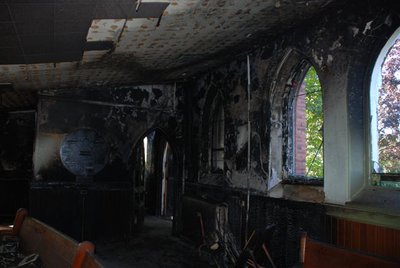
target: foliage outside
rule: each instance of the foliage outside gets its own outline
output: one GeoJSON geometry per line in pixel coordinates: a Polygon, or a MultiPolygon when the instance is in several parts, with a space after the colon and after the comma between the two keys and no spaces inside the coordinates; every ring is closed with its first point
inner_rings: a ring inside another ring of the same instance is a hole
{"type": "Polygon", "coordinates": [[[379,92],[377,115],[378,119],[378,133],[379,159],[380,173],[400,173],[400,39],[398,39],[388,53],[382,67],[382,85],[379,92]]]}
{"type": "Polygon", "coordinates": [[[306,141],[307,145],[306,160],[307,177],[323,178],[323,106],[322,91],[319,79],[315,69],[310,67],[304,79],[305,88],[306,94],[305,98],[306,106],[306,120],[307,124],[306,131],[306,141]]]}

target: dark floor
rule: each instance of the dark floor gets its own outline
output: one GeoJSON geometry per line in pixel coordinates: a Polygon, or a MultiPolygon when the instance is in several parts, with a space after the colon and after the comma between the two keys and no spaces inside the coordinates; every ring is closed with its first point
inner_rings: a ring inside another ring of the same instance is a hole
{"type": "Polygon", "coordinates": [[[113,268],[138,267],[142,268],[169,267],[196,267],[200,268],[207,267],[212,267],[204,254],[200,257],[196,247],[178,238],[171,235],[172,225],[172,221],[154,217],[147,217],[145,220],[145,226],[142,233],[139,234],[128,243],[123,242],[101,243],[96,243],[96,253],[106,268],[113,268]]]}

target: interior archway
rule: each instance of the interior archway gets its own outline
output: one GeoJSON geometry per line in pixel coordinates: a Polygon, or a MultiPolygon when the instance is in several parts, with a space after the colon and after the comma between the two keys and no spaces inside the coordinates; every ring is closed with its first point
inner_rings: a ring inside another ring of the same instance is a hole
{"type": "Polygon", "coordinates": [[[134,206],[134,223],[140,227],[144,224],[144,217],[151,216],[161,217],[172,220],[174,215],[175,186],[176,182],[176,159],[174,155],[173,149],[167,137],[162,130],[156,128],[148,131],[138,140],[134,149],[133,158],[133,186],[134,196],[133,200],[134,206]]]}

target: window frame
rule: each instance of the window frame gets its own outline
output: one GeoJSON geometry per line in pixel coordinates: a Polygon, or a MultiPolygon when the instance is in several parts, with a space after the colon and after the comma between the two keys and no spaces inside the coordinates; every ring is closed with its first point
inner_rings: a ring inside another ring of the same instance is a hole
{"type": "Polygon", "coordinates": [[[371,71],[370,77],[367,102],[368,112],[367,116],[368,120],[367,129],[368,154],[367,159],[367,168],[368,186],[390,189],[398,189],[391,187],[386,187],[379,185],[374,185],[374,178],[378,178],[380,182],[382,177],[397,177],[396,181],[400,182],[400,173],[396,173],[374,172],[379,165],[378,157],[379,145],[378,146],[379,134],[377,130],[373,135],[373,128],[377,129],[378,123],[377,108],[378,110],[379,89],[382,85],[382,66],[386,59],[387,55],[397,40],[400,40],[400,26],[391,35],[379,50],[379,54],[373,63],[372,73],[371,71]],[[376,167],[374,163],[378,164],[376,167]]]}
{"type": "MultiPolygon", "coordinates": [[[[324,177],[318,178],[300,175],[295,173],[295,161],[296,156],[295,147],[295,138],[296,132],[295,128],[296,116],[296,97],[310,68],[313,67],[318,74],[317,69],[311,62],[304,58],[302,58],[291,73],[291,74],[285,87],[288,95],[285,107],[287,115],[286,114],[288,124],[284,126],[284,131],[288,132],[287,138],[284,142],[287,148],[283,151],[286,155],[285,167],[287,170],[287,177],[282,180],[284,184],[299,184],[323,186],[324,177]],[[299,80],[302,83],[298,83],[299,80]]],[[[324,109],[324,92],[321,85],[323,111],[324,109]]],[[[324,134],[322,134],[323,144],[324,144],[324,134]]],[[[324,155],[324,145],[323,150],[322,155],[324,155]]],[[[323,122],[324,120],[324,112],[323,114],[323,122]]]]}
{"type": "Polygon", "coordinates": [[[223,103],[222,98],[218,92],[212,102],[210,111],[211,111],[209,120],[210,124],[209,135],[209,142],[208,155],[210,171],[212,173],[220,174],[224,172],[225,166],[225,109],[223,103]],[[221,136],[223,140],[218,142],[219,145],[224,145],[221,147],[215,147],[215,136],[219,134],[214,131],[218,128],[222,130],[223,134],[221,136]],[[222,152],[222,159],[216,160],[214,158],[214,154],[217,152],[222,152]],[[215,163],[222,160],[222,167],[215,163]],[[221,115],[222,119],[218,118],[219,115],[221,115]],[[216,125],[217,121],[220,125],[216,125]]]}
{"type": "MultiPolygon", "coordinates": [[[[321,86],[324,90],[323,106],[324,112],[324,153],[327,149],[326,144],[326,129],[327,125],[326,108],[326,90],[323,80],[320,75],[320,70],[313,60],[295,47],[288,47],[283,53],[279,55],[277,61],[278,65],[274,75],[271,80],[270,96],[268,102],[270,103],[266,106],[270,111],[270,115],[266,130],[269,135],[268,158],[269,160],[268,171],[269,178],[267,187],[269,194],[281,196],[280,189],[282,189],[280,185],[291,184],[295,184],[301,186],[319,187],[323,186],[323,191],[325,191],[327,179],[326,168],[326,156],[323,152],[324,160],[324,180],[312,179],[303,179],[289,176],[288,162],[290,154],[288,150],[288,146],[291,142],[291,138],[288,132],[288,116],[291,112],[288,105],[291,82],[294,76],[299,75],[299,68],[301,69],[302,65],[307,63],[313,66],[318,74],[321,86]]],[[[332,174],[328,174],[330,179],[332,174]]],[[[304,73],[306,75],[307,68],[304,73]]]]}

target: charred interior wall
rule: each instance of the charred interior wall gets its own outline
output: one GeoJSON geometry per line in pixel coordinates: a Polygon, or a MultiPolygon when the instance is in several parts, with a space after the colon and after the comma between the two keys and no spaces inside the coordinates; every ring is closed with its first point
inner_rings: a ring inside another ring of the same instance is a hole
{"type": "MultiPolygon", "coordinates": [[[[365,177],[365,161],[362,160],[367,152],[365,136],[366,126],[364,115],[368,112],[367,101],[371,71],[379,51],[386,41],[400,24],[399,11],[381,2],[371,1],[366,4],[349,3],[345,9],[332,10],[281,36],[259,42],[264,45],[249,52],[251,81],[250,113],[251,129],[251,170],[247,170],[247,100],[247,72],[246,53],[227,64],[194,79],[186,86],[196,89],[188,101],[192,103],[191,117],[193,129],[190,136],[191,142],[186,143],[190,157],[185,157],[196,164],[191,164],[186,186],[186,193],[197,196],[220,200],[229,204],[231,225],[237,238],[244,237],[243,227],[237,227],[238,223],[244,225],[243,214],[234,203],[241,204],[246,201],[245,195],[233,195],[228,192],[246,190],[248,177],[252,195],[250,205],[249,232],[256,228],[263,228],[268,224],[276,224],[278,228],[271,241],[273,256],[282,267],[289,267],[297,261],[298,231],[307,231],[317,239],[327,240],[326,233],[332,231],[334,227],[324,224],[324,190],[342,186],[341,175],[346,172],[355,177],[365,177]],[[292,78],[298,66],[304,59],[313,65],[317,71],[324,94],[325,121],[329,123],[324,126],[325,145],[325,174],[329,173],[331,177],[336,177],[337,181],[326,182],[325,188],[300,185],[282,185],[279,180],[288,176],[287,157],[288,127],[287,123],[288,109],[287,84],[294,82],[292,78]],[[225,114],[225,161],[223,174],[213,174],[209,167],[209,144],[210,110],[212,99],[218,94],[222,96],[225,114]],[[352,153],[348,156],[343,156],[327,153],[332,146],[341,146],[352,153]],[[346,133],[337,132],[334,124],[343,124],[350,130],[346,133]],[[344,137],[349,139],[344,143],[340,142],[344,137]],[[212,186],[218,190],[207,191],[212,186]]],[[[360,186],[350,184],[349,189],[350,193],[360,186]]]]}
{"type": "Polygon", "coordinates": [[[149,130],[156,128],[162,129],[168,137],[174,138],[179,135],[178,125],[173,106],[173,86],[159,86],[125,87],[106,89],[95,89],[67,90],[55,93],[43,92],[39,99],[36,147],[34,161],[34,173],[37,181],[74,181],[76,177],[63,167],[60,158],[60,145],[64,137],[69,133],[80,128],[92,128],[101,134],[109,145],[109,161],[102,171],[94,176],[94,181],[129,181],[131,178],[129,174],[131,166],[131,154],[134,146],[149,130]]]}
{"type": "MultiPolygon", "coordinates": [[[[316,237],[324,241],[330,242],[334,242],[334,233],[330,230],[335,227],[329,217],[325,216],[325,209],[323,205],[315,203],[301,202],[272,198],[260,195],[252,194],[250,198],[249,223],[248,229],[249,231],[248,239],[254,231],[256,238],[267,241],[268,247],[275,264],[279,267],[292,267],[298,260],[299,245],[298,240],[299,236],[299,232],[307,231],[311,237],[316,237]],[[273,227],[272,235],[270,240],[263,237],[263,231],[268,227],[273,227]]],[[[229,227],[236,240],[236,245],[242,245],[246,244],[245,240],[246,224],[245,220],[246,214],[246,193],[237,189],[231,188],[222,189],[217,186],[202,184],[188,184],[186,190],[186,195],[198,197],[213,203],[220,204],[226,204],[228,207],[228,213],[229,227]]],[[[189,232],[183,232],[182,236],[191,237],[195,236],[200,237],[200,226],[197,219],[193,222],[189,232]]],[[[258,260],[266,260],[262,253],[258,256],[258,260]]],[[[202,239],[195,241],[201,245],[202,239]]],[[[206,215],[203,216],[206,222],[206,215]]],[[[191,219],[184,219],[188,221],[191,219]]]]}
{"type": "Polygon", "coordinates": [[[180,118],[177,114],[180,104],[179,92],[172,85],[151,85],[147,86],[62,90],[41,92],[39,96],[37,131],[34,158],[34,174],[35,178],[30,191],[30,210],[33,215],[57,228],[78,239],[97,239],[105,236],[124,237],[132,231],[133,217],[133,179],[135,162],[137,158],[134,154],[134,147],[151,129],[161,129],[178,153],[181,133],[180,118]],[[108,147],[105,167],[92,177],[92,182],[83,184],[76,183],[76,176],[65,168],[60,158],[60,147],[64,138],[73,130],[87,128],[93,129],[103,137],[108,147]],[[71,224],[71,218],[77,219],[77,223],[71,224]]]}
{"type": "MultiPolygon", "coordinates": [[[[126,237],[133,229],[133,187],[134,159],[132,155],[135,144],[150,131],[156,128],[163,131],[177,156],[178,174],[182,169],[186,180],[185,189],[186,194],[228,204],[230,226],[238,244],[243,243],[245,234],[272,224],[276,226],[270,244],[272,256],[280,267],[292,266],[298,258],[298,231],[306,231],[314,238],[330,242],[335,227],[327,221],[323,187],[282,184],[279,180],[288,176],[288,84],[295,82],[292,78],[301,61],[306,60],[317,70],[324,93],[326,118],[331,124],[327,124],[324,133],[327,145],[347,148],[352,154],[343,156],[325,153],[326,171],[338,179],[325,184],[324,189],[341,187],[343,171],[361,177],[365,176],[365,157],[367,150],[365,142],[368,85],[375,58],[387,39],[400,24],[398,7],[389,5],[389,1],[369,1],[353,1],[344,8],[330,10],[279,36],[260,37],[258,46],[246,52],[220,67],[179,83],[177,89],[172,85],[159,85],[51,90],[40,92],[37,114],[35,149],[33,159],[34,168],[29,201],[31,214],[79,240],[87,239],[94,240],[104,237],[126,237]],[[60,147],[63,140],[70,132],[82,128],[91,128],[103,136],[109,147],[106,167],[93,176],[93,182],[84,184],[76,183],[76,177],[63,166],[60,157],[60,147]],[[224,172],[213,173],[210,167],[210,130],[213,100],[217,97],[221,98],[224,110],[224,172]],[[249,97],[251,127],[250,170],[248,170],[248,129],[247,106],[249,97]],[[246,229],[246,192],[248,181],[251,192],[248,225],[246,229]],[[250,60],[251,96],[247,95],[247,54],[250,60]],[[335,124],[341,124],[352,131],[336,133],[335,124]],[[331,111],[341,110],[333,117],[331,111]]],[[[1,166],[0,176],[15,179],[31,175],[30,164],[33,132],[35,119],[33,114],[6,114],[3,119],[1,166]]],[[[354,193],[358,185],[349,185],[349,192],[354,193]]],[[[193,232],[201,232],[194,227],[193,232]]]]}
{"type": "MultiPolygon", "coordinates": [[[[275,126],[285,124],[288,103],[286,87],[287,83],[302,81],[290,81],[302,59],[310,62],[316,69],[325,94],[333,95],[335,90],[343,87],[347,92],[347,104],[352,125],[364,130],[365,99],[368,93],[369,76],[377,55],[385,42],[399,25],[399,13],[388,8],[367,5],[362,8],[349,4],[347,10],[340,9],[330,14],[324,14],[291,32],[276,38],[273,42],[263,41],[265,46],[247,53],[250,57],[251,81],[250,119],[251,123],[251,188],[260,191],[266,190],[271,155],[276,152],[270,152],[271,134],[275,126]],[[283,115],[281,119],[276,117],[278,108],[283,115]],[[345,81],[343,83],[335,84],[339,80],[345,81]]],[[[217,94],[222,96],[225,114],[225,176],[231,185],[235,187],[244,188],[247,175],[247,74],[246,53],[228,64],[197,78],[187,86],[196,89],[192,97],[192,111],[194,135],[191,149],[201,153],[190,155],[197,159],[199,172],[190,179],[198,180],[210,175],[208,153],[211,104],[217,94]]],[[[287,136],[287,126],[282,127],[282,134],[287,136]]],[[[287,172],[284,158],[282,170],[287,172]]],[[[286,158],[286,153],[280,149],[282,156],[286,158]]],[[[360,137],[350,137],[355,141],[360,137]]],[[[332,106],[331,102],[324,105],[332,106]]],[[[283,136],[282,141],[287,139],[283,136]]]]}
{"type": "Polygon", "coordinates": [[[23,111],[5,112],[1,114],[0,121],[1,128],[0,147],[0,203],[2,204],[0,208],[0,216],[7,216],[14,215],[16,210],[21,207],[28,207],[28,194],[29,182],[32,177],[32,157],[34,140],[35,120],[35,111],[23,111]]]}

